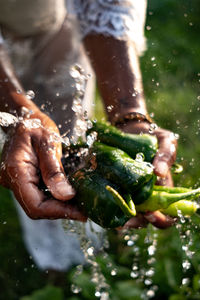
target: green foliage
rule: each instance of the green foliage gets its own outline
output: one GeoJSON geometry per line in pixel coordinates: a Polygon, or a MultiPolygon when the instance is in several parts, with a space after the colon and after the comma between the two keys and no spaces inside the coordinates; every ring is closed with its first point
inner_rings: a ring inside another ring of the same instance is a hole
{"type": "Polygon", "coordinates": [[[26,296],[19,299],[21,300],[63,300],[64,298],[63,292],[60,288],[48,285],[49,286],[46,286],[42,289],[38,290],[34,292],[29,296],[26,296]]]}

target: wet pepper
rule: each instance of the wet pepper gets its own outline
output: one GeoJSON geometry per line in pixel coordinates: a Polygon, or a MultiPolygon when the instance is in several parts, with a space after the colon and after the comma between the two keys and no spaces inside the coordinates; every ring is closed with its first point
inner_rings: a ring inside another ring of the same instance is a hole
{"type": "Polygon", "coordinates": [[[135,158],[138,153],[143,153],[146,162],[152,162],[153,159],[158,149],[158,145],[157,138],[148,134],[131,134],[125,133],[115,127],[111,125],[107,122],[97,122],[93,121],[93,126],[86,133],[89,134],[93,131],[98,133],[97,138],[100,142],[120,149],[127,153],[127,154],[133,158],[135,158]]]}
{"type": "Polygon", "coordinates": [[[77,191],[76,200],[79,206],[91,220],[105,228],[112,228],[122,226],[132,217],[138,212],[143,212],[159,210],[171,216],[177,216],[181,213],[184,215],[189,216],[196,212],[198,205],[191,201],[200,196],[200,189],[192,190],[177,187],[173,188],[155,186],[156,177],[153,173],[153,166],[148,162],[140,160],[134,159],[138,152],[143,152],[146,160],[152,161],[157,149],[157,143],[156,138],[148,135],[139,135],[124,134],[119,130],[107,124],[93,122],[93,128],[88,133],[95,129],[98,133],[98,142],[94,143],[87,156],[85,168],[79,170],[70,176],[71,183],[77,191]]]}
{"type": "Polygon", "coordinates": [[[77,192],[75,199],[77,202],[81,210],[93,221],[102,227],[107,228],[113,228],[117,227],[122,226],[132,217],[136,215],[135,207],[130,195],[125,195],[124,198],[118,193],[119,188],[104,178],[99,174],[95,171],[86,171],[85,169],[81,169],[74,174],[71,178],[71,182],[75,188],[77,192]]]}

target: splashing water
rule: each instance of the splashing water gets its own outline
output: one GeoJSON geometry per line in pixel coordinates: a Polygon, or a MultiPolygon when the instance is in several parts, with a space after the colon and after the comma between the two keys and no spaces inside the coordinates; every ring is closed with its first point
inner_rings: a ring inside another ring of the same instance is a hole
{"type": "MultiPolygon", "coordinates": [[[[80,242],[80,246],[85,258],[85,263],[91,265],[91,281],[95,286],[95,296],[101,300],[109,300],[109,286],[106,282],[105,278],[101,271],[99,264],[96,261],[95,255],[97,250],[103,252],[104,247],[106,247],[108,242],[107,237],[106,239],[105,231],[91,221],[89,220],[86,224],[80,222],[69,220],[63,220],[63,227],[67,232],[76,233],[80,242]]],[[[73,281],[75,281],[76,277],[81,274],[83,270],[83,265],[77,266],[73,277],[73,281]]],[[[76,294],[81,292],[81,288],[77,285],[74,282],[71,287],[72,292],[76,294]]],[[[116,270],[112,270],[113,277],[115,275],[114,272],[116,270]]],[[[106,257],[106,253],[105,254],[106,257]]]]}
{"type": "Polygon", "coordinates": [[[154,133],[154,132],[158,127],[156,123],[152,123],[151,125],[150,123],[149,132],[150,134],[154,133]]]}

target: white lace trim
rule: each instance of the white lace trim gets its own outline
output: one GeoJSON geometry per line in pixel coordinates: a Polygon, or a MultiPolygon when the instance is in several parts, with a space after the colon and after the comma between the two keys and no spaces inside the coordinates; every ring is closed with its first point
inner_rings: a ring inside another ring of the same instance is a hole
{"type": "Polygon", "coordinates": [[[91,33],[98,33],[114,37],[118,39],[125,40],[130,39],[134,41],[138,52],[140,54],[146,49],[144,33],[144,28],[146,13],[146,0],[74,0],[74,10],[80,23],[81,32],[83,37],[91,33]]]}

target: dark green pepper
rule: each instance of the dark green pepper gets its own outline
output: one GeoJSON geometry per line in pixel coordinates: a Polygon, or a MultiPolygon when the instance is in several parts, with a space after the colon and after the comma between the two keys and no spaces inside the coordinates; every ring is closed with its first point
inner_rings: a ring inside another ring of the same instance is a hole
{"type": "Polygon", "coordinates": [[[108,123],[98,122],[93,122],[93,127],[87,131],[87,135],[93,131],[98,132],[98,141],[114,147],[116,147],[124,151],[134,159],[139,152],[143,153],[146,161],[151,163],[157,151],[158,147],[157,138],[148,134],[132,134],[124,133],[120,130],[113,126],[108,123]]]}
{"type": "Polygon", "coordinates": [[[114,185],[100,175],[96,172],[85,171],[83,168],[74,174],[71,178],[71,183],[75,188],[77,193],[75,198],[81,210],[93,221],[98,224],[102,227],[107,228],[113,228],[117,227],[122,226],[132,217],[136,215],[135,207],[131,199],[130,195],[126,195],[124,198],[117,192],[118,187],[114,185]]]}
{"type": "MultiPolygon", "coordinates": [[[[153,167],[150,163],[142,161],[133,160],[129,155],[120,149],[113,147],[97,142],[95,142],[91,150],[92,155],[94,155],[96,170],[101,173],[103,177],[114,183],[127,192],[132,193],[137,190],[148,182],[154,177],[153,172],[153,167]]],[[[88,160],[91,160],[90,156],[88,160]]]]}
{"type": "Polygon", "coordinates": [[[135,191],[131,193],[132,197],[133,200],[135,204],[140,204],[144,202],[151,196],[155,186],[156,178],[157,178],[156,175],[153,175],[150,181],[145,184],[138,190],[135,191]]]}

